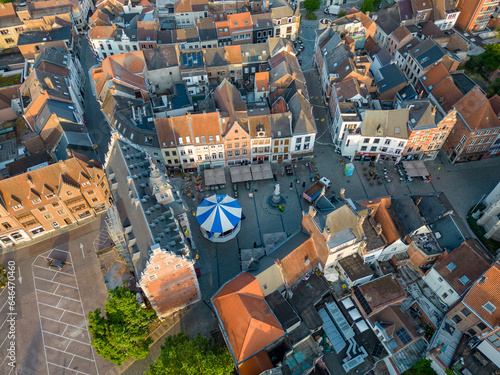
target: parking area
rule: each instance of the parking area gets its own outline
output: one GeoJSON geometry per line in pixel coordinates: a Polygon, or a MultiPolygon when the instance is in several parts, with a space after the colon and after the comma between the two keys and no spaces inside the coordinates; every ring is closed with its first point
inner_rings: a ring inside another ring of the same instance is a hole
{"type": "Polygon", "coordinates": [[[84,312],[78,284],[75,275],[71,254],[67,250],[53,249],[36,257],[32,265],[33,280],[40,327],[42,334],[42,340],[48,374],[69,374],[73,375],[84,374],[92,375],[98,373],[94,351],[90,344],[90,335],[88,331],[87,320],[84,312]],[[48,267],[45,257],[66,263],[62,269],[48,267]]]}

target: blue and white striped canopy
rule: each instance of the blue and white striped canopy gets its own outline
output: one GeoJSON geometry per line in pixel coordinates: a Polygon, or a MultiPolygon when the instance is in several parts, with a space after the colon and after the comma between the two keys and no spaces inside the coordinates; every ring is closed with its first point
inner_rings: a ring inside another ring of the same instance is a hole
{"type": "Polygon", "coordinates": [[[238,223],[241,219],[242,209],[238,202],[232,197],[225,195],[214,195],[204,199],[197,209],[196,217],[201,227],[208,232],[215,233],[223,233],[236,227],[238,223]]]}

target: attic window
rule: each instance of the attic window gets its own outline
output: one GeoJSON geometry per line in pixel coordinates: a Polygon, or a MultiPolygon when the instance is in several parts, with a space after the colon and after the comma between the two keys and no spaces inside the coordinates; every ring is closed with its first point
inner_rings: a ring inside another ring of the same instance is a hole
{"type": "Polygon", "coordinates": [[[427,78],[427,76],[423,76],[422,79],[424,82],[427,78]]]}
{"type": "Polygon", "coordinates": [[[21,205],[17,205],[12,207],[14,211],[15,210],[16,211],[21,209],[24,207],[21,205]]]}
{"type": "Polygon", "coordinates": [[[264,312],[266,315],[270,314],[270,313],[269,309],[265,309],[267,310],[264,310],[264,312]]]}
{"type": "Polygon", "coordinates": [[[82,185],[83,187],[91,185],[90,184],[90,182],[88,181],[84,182],[82,185]]]}
{"type": "Polygon", "coordinates": [[[465,275],[463,275],[463,276],[459,278],[459,280],[463,285],[467,285],[470,281],[470,279],[465,275]]]}
{"type": "Polygon", "coordinates": [[[483,304],[483,308],[486,309],[491,315],[496,309],[496,305],[495,307],[492,303],[488,301],[484,306],[483,304]]]}
{"type": "Polygon", "coordinates": [[[450,272],[454,270],[456,267],[456,265],[452,262],[450,262],[446,267],[450,272]]]}
{"type": "Polygon", "coordinates": [[[237,26],[238,26],[238,22],[236,21],[234,21],[234,25],[237,26]]]}
{"type": "Polygon", "coordinates": [[[483,285],[484,283],[487,279],[487,277],[483,276],[479,279],[478,283],[479,285],[483,285]]]}
{"type": "Polygon", "coordinates": [[[180,264],[176,264],[175,267],[175,269],[178,270],[182,268],[182,264],[178,263],[180,264]]]}
{"type": "Polygon", "coordinates": [[[154,273],[153,275],[151,275],[149,276],[149,280],[152,281],[158,278],[157,277],[154,273]]]}

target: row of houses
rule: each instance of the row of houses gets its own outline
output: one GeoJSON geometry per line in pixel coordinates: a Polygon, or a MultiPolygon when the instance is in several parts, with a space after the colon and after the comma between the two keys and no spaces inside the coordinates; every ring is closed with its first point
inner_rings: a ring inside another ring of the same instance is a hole
{"type": "Polygon", "coordinates": [[[102,60],[106,57],[121,53],[141,50],[154,49],[161,45],[176,44],[180,50],[187,49],[213,48],[222,46],[241,45],[251,43],[266,43],[269,37],[280,37],[296,40],[300,21],[300,14],[297,9],[293,10],[287,3],[275,2],[269,9],[261,7],[231,13],[224,8],[230,4],[223,3],[211,3],[204,1],[193,3],[187,0],[175,3],[172,13],[167,13],[166,18],[162,18],[161,10],[158,18],[153,7],[143,7],[143,1],[136,7],[125,9],[121,4],[109,1],[97,3],[97,10],[91,17],[88,35],[89,42],[96,56],[102,60]],[[170,23],[165,24],[165,20],[171,19],[170,23]]]}
{"type": "Polygon", "coordinates": [[[111,126],[133,142],[151,150],[154,162],[170,169],[181,169],[186,171],[232,165],[269,162],[280,162],[313,155],[316,129],[308,97],[305,79],[290,41],[280,38],[271,38],[267,43],[206,49],[199,52],[186,52],[177,50],[172,46],[163,46],[151,51],[145,50],[107,57],[92,73],[97,97],[103,112],[111,126]],[[200,89],[207,93],[210,82],[217,84],[205,99],[197,103],[198,111],[194,110],[190,94],[196,94],[200,89]],[[190,60],[196,53],[201,61],[207,61],[209,56],[220,66],[198,67],[190,60]],[[235,58],[248,54],[245,60],[252,64],[235,64],[235,58]],[[249,91],[238,89],[237,84],[241,87],[241,79],[247,79],[253,84],[244,86],[249,91]],[[179,53],[179,64],[170,52],[179,53]],[[224,58],[232,59],[233,64],[228,65],[224,58]],[[162,62],[169,58],[168,65],[162,62]]]}
{"type": "Polygon", "coordinates": [[[467,52],[467,44],[458,33],[446,34],[430,21],[421,26],[413,25],[393,25],[389,28],[380,18],[371,20],[353,8],[344,18],[336,21],[318,33],[315,44],[315,63],[321,79],[323,91],[330,110],[330,127],[334,148],[342,155],[355,160],[388,160],[396,162],[401,160],[434,159],[441,149],[445,150],[451,162],[464,162],[497,156],[500,144],[500,112],[497,94],[488,100],[482,90],[462,72],[456,70],[462,58],[467,52]],[[381,33],[383,29],[392,31],[388,34],[381,33]]]}
{"type": "Polygon", "coordinates": [[[490,292],[496,288],[500,266],[477,241],[473,239],[465,226],[459,225],[456,233],[445,233],[459,219],[442,192],[418,197],[382,198],[358,202],[343,198],[329,211],[319,211],[320,203],[303,213],[302,230],[275,248],[267,249],[254,265],[223,285],[211,300],[225,341],[240,374],[260,373],[278,368],[283,372],[307,373],[315,368],[348,373],[352,371],[367,372],[374,369],[391,373],[403,373],[424,356],[444,371],[455,363],[459,343],[470,342],[491,362],[495,363],[499,360],[498,339],[500,317],[496,313],[500,300],[490,292]],[[320,345],[312,339],[323,332],[329,343],[320,345]],[[434,335],[423,334],[425,326],[435,331],[434,335]],[[253,304],[242,303],[250,294],[253,304]],[[251,330],[252,324],[258,324],[261,330],[251,330]]]}
{"type": "Polygon", "coordinates": [[[26,32],[43,31],[48,31],[65,27],[69,27],[74,30],[76,35],[77,30],[81,30],[86,26],[88,17],[95,8],[94,3],[90,0],[79,1],[71,0],[66,1],[52,0],[46,0],[42,1],[31,1],[18,4],[12,3],[0,4],[0,51],[7,49],[16,47],[22,34],[26,32]]]}
{"type": "Polygon", "coordinates": [[[27,155],[36,155],[47,154],[53,162],[66,159],[76,151],[93,159],[94,151],[93,144],[83,119],[84,110],[82,85],[83,72],[79,61],[73,58],[71,54],[60,48],[54,47],[47,47],[41,51],[32,64],[27,62],[25,69],[26,78],[19,88],[20,108],[26,124],[30,132],[22,139],[27,155]]]}

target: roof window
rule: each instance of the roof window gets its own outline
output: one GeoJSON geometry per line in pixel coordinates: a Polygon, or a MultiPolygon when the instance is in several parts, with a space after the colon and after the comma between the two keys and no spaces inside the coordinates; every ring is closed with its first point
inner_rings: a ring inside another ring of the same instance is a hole
{"type": "Polygon", "coordinates": [[[454,270],[456,267],[456,265],[452,262],[451,262],[446,266],[450,272],[454,270]]]}
{"type": "Polygon", "coordinates": [[[495,307],[492,303],[488,301],[484,306],[483,304],[483,308],[486,309],[491,315],[496,309],[496,305],[495,307]]]}
{"type": "Polygon", "coordinates": [[[463,276],[459,278],[459,280],[463,285],[467,285],[470,281],[470,279],[465,275],[463,275],[463,276]]]}

